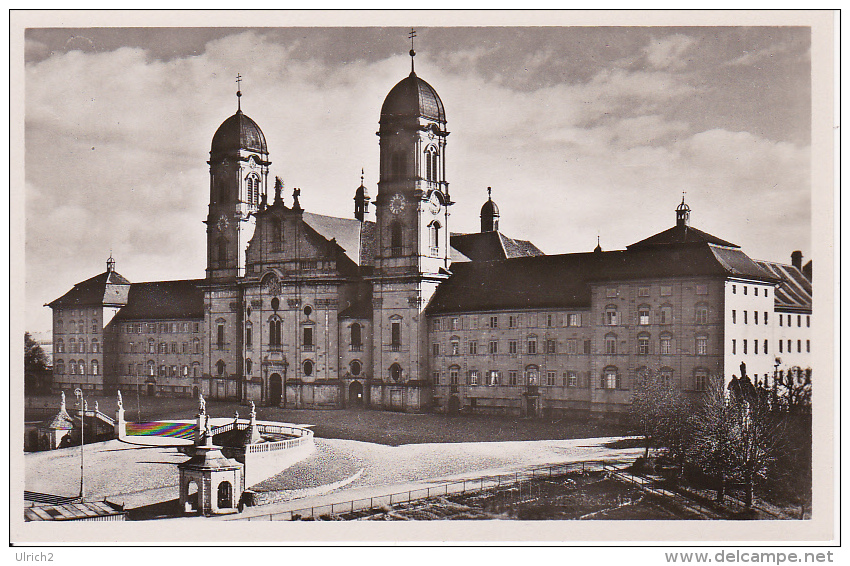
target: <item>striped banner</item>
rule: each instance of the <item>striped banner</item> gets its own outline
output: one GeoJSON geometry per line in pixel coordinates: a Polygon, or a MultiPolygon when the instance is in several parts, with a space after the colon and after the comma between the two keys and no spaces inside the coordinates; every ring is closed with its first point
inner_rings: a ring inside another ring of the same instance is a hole
{"type": "Polygon", "coordinates": [[[154,422],[134,423],[126,422],[126,432],[127,436],[152,436],[177,438],[189,440],[193,440],[196,426],[196,423],[179,423],[163,421],[156,421],[154,422]]]}

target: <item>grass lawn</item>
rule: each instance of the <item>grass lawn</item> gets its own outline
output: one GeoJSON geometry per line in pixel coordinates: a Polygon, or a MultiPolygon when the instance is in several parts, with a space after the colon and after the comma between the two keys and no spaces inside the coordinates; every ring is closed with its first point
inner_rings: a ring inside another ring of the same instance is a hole
{"type": "MultiPolygon", "coordinates": [[[[275,407],[256,407],[259,419],[313,425],[316,436],[376,443],[394,446],[418,443],[474,442],[574,439],[625,435],[627,432],[623,426],[595,421],[561,419],[526,419],[517,417],[478,415],[411,414],[367,409],[323,410],[299,409],[283,409],[275,407]]],[[[125,417],[128,421],[191,418],[197,413],[197,400],[182,398],[153,398],[129,394],[124,397],[125,417]]],[[[243,419],[248,416],[249,408],[236,402],[222,402],[207,400],[207,413],[214,417],[232,417],[237,410],[243,419]]],[[[100,411],[113,415],[117,404],[115,397],[87,397],[89,408],[98,400],[100,411]]],[[[39,407],[49,406],[58,408],[59,396],[27,398],[28,406],[39,407]]],[[[68,398],[68,409],[74,411],[73,396],[68,398]]]]}

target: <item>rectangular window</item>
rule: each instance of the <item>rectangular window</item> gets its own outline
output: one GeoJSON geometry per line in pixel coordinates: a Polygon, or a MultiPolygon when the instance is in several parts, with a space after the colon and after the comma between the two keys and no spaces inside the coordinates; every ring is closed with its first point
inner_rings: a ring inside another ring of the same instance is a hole
{"type": "Polygon", "coordinates": [[[783,353],[783,341],[781,340],[779,340],[778,349],[779,349],[779,353],[783,353]]]}
{"type": "Polygon", "coordinates": [[[527,353],[530,354],[536,354],[537,352],[537,343],[536,339],[529,339],[527,342],[527,353]]]}
{"type": "Polygon", "coordinates": [[[753,341],[754,345],[753,348],[753,352],[756,356],[759,352],[758,347],[758,341],[759,340],[755,339],[753,341]]]}
{"type": "Polygon", "coordinates": [[[441,319],[437,318],[436,318],[432,320],[432,330],[435,331],[440,331],[441,329],[441,319]]]}
{"type": "Polygon", "coordinates": [[[638,296],[641,297],[649,297],[650,295],[650,288],[646,286],[642,286],[638,288],[638,296]]]}
{"type": "Polygon", "coordinates": [[[708,337],[697,337],[696,341],[696,345],[697,355],[706,355],[708,352],[708,337]]]}
{"type": "Polygon", "coordinates": [[[450,372],[450,384],[453,385],[457,385],[459,381],[459,376],[458,369],[454,368],[451,368],[449,374],[450,372]]]}
{"type": "Polygon", "coordinates": [[[792,352],[792,342],[789,338],[787,341],[787,352],[790,353],[792,352]]]}
{"type": "Polygon", "coordinates": [[[748,311],[744,310],[743,313],[743,324],[747,324],[748,322],[748,311]]]}
{"type": "Polygon", "coordinates": [[[548,371],[547,374],[547,385],[550,386],[555,386],[556,384],[557,373],[554,371],[548,371]]]}
{"type": "Polygon", "coordinates": [[[578,377],[577,372],[573,371],[567,371],[567,387],[578,387],[578,377]]]}
{"type": "Polygon", "coordinates": [[[172,342],[171,345],[171,352],[172,354],[176,354],[178,351],[177,344],[176,342],[172,342]]]}
{"type": "Polygon", "coordinates": [[[194,323],[193,324],[193,333],[199,333],[200,331],[200,323],[196,322],[194,323]]]}
{"type": "Polygon", "coordinates": [[[806,327],[810,327],[810,315],[807,315],[806,320],[806,327]]]}
{"type": "Polygon", "coordinates": [[[810,353],[810,340],[806,340],[806,352],[809,353],[810,353]]]}
{"type": "Polygon", "coordinates": [[[695,390],[700,391],[705,391],[707,387],[707,376],[704,372],[700,371],[695,374],[695,390]]]}
{"type": "Polygon", "coordinates": [[[510,354],[514,355],[518,353],[518,342],[515,340],[510,340],[509,343],[509,354],[510,354]]]}
{"type": "Polygon", "coordinates": [[[498,370],[492,370],[488,372],[488,386],[499,386],[501,379],[500,380],[501,374],[498,370]]]}
{"type": "Polygon", "coordinates": [[[768,311],[765,311],[763,314],[763,321],[766,326],[768,323],[768,311]]]}
{"type": "Polygon", "coordinates": [[[553,327],[553,315],[551,314],[547,314],[547,327],[553,327]]]}
{"type": "Polygon", "coordinates": [[[763,352],[764,354],[768,354],[768,341],[766,338],[764,341],[763,348],[763,352]]]}
{"type": "Polygon", "coordinates": [[[458,330],[460,327],[460,319],[457,317],[452,317],[451,320],[451,326],[452,330],[458,330]]]}
{"type": "Polygon", "coordinates": [[[639,307],[638,314],[638,321],[639,325],[650,325],[650,312],[649,307],[639,307]]]}
{"type": "Polygon", "coordinates": [[[736,339],[732,339],[732,354],[735,355],[736,355],[736,339]]]}
{"type": "Polygon", "coordinates": [[[697,307],[696,312],[696,324],[708,324],[708,308],[703,306],[700,307],[697,307]]]}
{"type": "Polygon", "coordinates": [[[650,340],[648,336],[642,336],[638,338],[638,354],[643,355],[648,355],[650,352],[650,340]]]}
{"type": "Polygon", "coordinates": [[[516,327],[516,317],[510,314],[508,322],[508,326],[509,328],[513,328],[516,327]]]}
{"type": "Polygon", "coordinates": [[[468,344],[468,351],[470,355],[477,355],[477,341],[469,341],[468,344]]]}
{"type": "Polygon", "coordinates": [[[224,333],[225,329],[223,324],[219,324],[217,327],[217,345],[218,349],[223,349],[225,341],[224,338],[224,333]]]}
{"type": "Polygon", "coordinates": [[[603,374],[603,378],[602,382],[603,388],[608,389],[616,389],[619,383],[619,378],[618,373],[614,370],[606,370],[603,374]]]}
{"type": "Polygon", "coordinates": [[[518,375],[517,371],[509,371],[508,374],[509,385],[510,385],[514,386],[518,384],[518,379],[517,375],[518,375]]]}
{"type": "Polygon", "coordinates": [[[754,320],[754,324],[757,325],[759,324],[759,320],[758,311],[754,311],[754,317],[753,315],[754,320]]]}
{"type": "Polygon", "coordinates": [[[732,323],[735,324],[736,324],[736,310],[733,309],[731,312],[732,323]]]}
{"type": "Polygon", "coordinates": [[[490,354],[497,354],[498,352],[498,341],[491,341],[490,340],[488,349],[490,354]]]}
{"type": "Polygon", "coordinates": [[[672,307],[668,306],[663,306],[660,310],[660,324],[672,324],[673,322],[672,307]]]}
{"type": "Polygon", "coordinates": [[[782,327],[783,325],[783,318],[781,314],[778,317],[779,322],[779,326],[782,327]]]}
{"type": "Polygon", "coordinates": [[[708,285],[706,284],[697,284],[696,287],[696,294],[699,295],[707,295],[708,293],[708,285]]]}
{"type": "Polygon", "coordinates": [[[498,328],[498,317],[496,316],[491,316],[489,320],[489,327],[492,328],[498,328]]]}
{"type": "Polygon", "coordinates": [[[451,342],[451,354],[452,356],[456,356],[460,355],[460,345],[458,340],[454,338],[451,342]]]}
{"type": "Polygon", "coordinates": [[[606,289],[606,297],[610,298],[617,297],[617,288],[615,287],[610,287],[606,289]]]}
{"type": "Polygon", "coordinates": [[[591,354],[591,347],[592,343],[589,339],[584,341],[583,350],[584,354],[588,355],[591,354]]]}
{"type": "Polygon", "coordinates": [[[477,386],[479,383],[479,374],[478,370],[470,370],[469,373],[469,385],[473,386],[477,386]]]}
{"type": "Polygon", "coordinates": [[[662,285],[660,288],[660,295],[663,296],[671,296],[672,294],[672,285],[662,285]]]}
{"type": "Polygon", "coordinates": [[[470,319],[471,323],[470,327],[473,329],[478,329],[479,327],[479,320],[478,316],[471,316],[470,319]]]}
{"type": "Polygon", "coordinates": [[[129,363],[128,366],[128,370],[127,374],[129,375],[133,375],[134,364],[133,363],[129,363]]]}
{"type": "Polygon", "coordinates": [[[568,339],[566,342],[566,353],[569,354],[577,354],[577,339],[568,339]]]}
{"type": "Polygon", "coordinates": [[[433,357],[438,357],[440,354],[440,344],[438,343],[433,343],[432,346],[433,357]]]}
{"type": "Polygon", "coordinates": [[[747,296],[748,290],[747,286],[743,286],[743,294],[747,296]]]}
{"type": "Polygon", "coordinates": [[[736,285],[733,284],[732,287],[732,294],[736,294],[736,285]]]}
{"type": "Polygon", "coordinates": [[[393,351],[398,351],[401,345],[401,322],[391,322],[391,347],[393,351]]]}
{"type": "Polygon", "coordinates": [[[605,338],[606,350],[606,354],[616,354],[616,338],[610,336],[605,338]]]}
{"type": "Polygon", "coordinates": [[[790,327],[792,326],[791,318],[792,320],[792,318],[790,314],[788,314],[787,317],[787,326],[790,327]]]}
{"type": "Polygon", "coordinates": [[[312,349],[313,345],[313,327],[304,327],[302,330],[303,339],[302,343],[306,351],[312,349]]]}
{"type": "Polygon", "coordinates": [[[434,385],[440,385],[440,373],[439,371],[435,371],[433,372],[432,373],[432,381],[434,385]]]}
{"type": "Polygon", "coordinates": [[[546,343],[546,353],[549,354],[555,354],[556,352],[556,341],[554,340],[547,340],[546,343]]]}
{"type": "Polygon", "coordinates": [[[617,311],[613,309],[607,309],[604,316],[604,321],[605,325],[610,326],[617,326],[617,311]]]}
{"type": "Polygon", "coordinates": [[[802,352],[802,347],[801,340],[797,340],[797,352],[800,353],[802,352]]]}
{"type": "Polygon", "coordinates": [[[251,328],[250,326],[246,328],[246,334],[245,338],[246,346],[247,349],[252,349],[253,341],[253,337],[252,326],[251,328]]]}
{"type": "Polygon", "coordinates": [[[797,315],[797,326],[800,327],[801,327],[801,319],[802,319],[801,315],[797,315]]]}
{"type": "Polygon", "coordinates": [[[581,318],[580,314],[572,314],[568,315],[568,325],[572,327],[580,327],[581,325],[581,318]]]}
{"type": "Polygon", "coordinates": [[[661,337],[660,342],[660,346],[661,354],[667,355],[672,354],[672,336],[666,335],[661,337]]]}

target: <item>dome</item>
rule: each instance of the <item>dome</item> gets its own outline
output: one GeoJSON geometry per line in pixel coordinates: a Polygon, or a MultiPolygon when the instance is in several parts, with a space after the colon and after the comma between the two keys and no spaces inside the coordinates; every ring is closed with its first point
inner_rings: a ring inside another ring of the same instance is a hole
{"type": "Polygon", "coordinates": [[[262,131],[254,121],[239,110],[232,116],[225,120],[214,134],[211,147],[211,154],[218,154],[237,151],[243,149],[268,154],[265,137],[262,131]]]}
{"type": "Polygon", "coordinates": [[[484,204],[481,209],[480,215],[483,217],[496,217],[500,216],[498,207],[492,199],[488,199],[484,204]]]}
{"type": "Polygon", "coordinates": [[[438,94],[428,83],[418,77],[415,73],[412,73],[393,87],[385,99],[381,111],[381,121],[403,118],[414,118],[423,117],[435,120],[442,123],[446,122],[444,106],[438,94]]]}

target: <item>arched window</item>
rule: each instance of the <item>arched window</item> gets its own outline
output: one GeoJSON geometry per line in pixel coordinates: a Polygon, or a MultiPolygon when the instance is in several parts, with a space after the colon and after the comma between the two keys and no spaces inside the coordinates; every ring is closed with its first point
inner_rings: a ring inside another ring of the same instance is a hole
{"type": "Polygon", "coordinates": [[[99,364],[97,359],[91,361],[91,374],[94,375],[99,375],[99,364]]]}
{"type": "Polygon", "coordinates": [[[192,370],[192,374],[193,378],[197,378],[200,377],[200,365],[196,362],[197,363],[193,363],[192,370]]]}
{"type": "MultiPolygon", "coordinates": [[[[696,346],[695,350],[697,355],[708,355],[708,336],[703,334],[696,336],[696,346]]],[[[758,341],[757,340],[753,342],[757,345],[758,341]]]]}
{"type": "Polygon", "coordinates": [[[86,331],[85,321],[81,320],[79,321],[78,322],[78,333],[84,334],[86,331]]]}
{"type": "Polygon", "coordinates": [[[304,376],[311,376],[313,372],[314,366],[313,362],[310,360],[305,360],[302,365],[303,373],[304,376]]]}
{"type": "Polygon", "coordinates": [[[390,377],[392,380],[397,382],[401,380],[402,376],[402,367],[397,363],[393,363],[389,369],[390,377]]]}
{"type": "Polygon", "coordinates": [[[351,362],[350,367],[350,371],[351,375],[355,376],[359,376],[362,370],[362,365],[360,361],[356,360],[355,360],[351,362]]]}
{"type": "Polygon", "coordinates": [[[620,378],[618,369],[614,366],[609,366],[604,369],[602,373],[600,387],[604,389],[611,389],[611,390],[620,388],[620,378]]]}
{"type": "Polygon", "coordinates": [[[610,355],[617,354],[617,338],[616,334],[612,333],[605,334],[605,353],[610,355]]]}
{"type": "Polygon", "coordinates": [[[438,221],[434,221],[429,224],[429,242],[431,250],[432,255],[435,255],[439,253],[440,237],[440,231],[441,225],[438,221]]]}
{"type": "Polygon", "coordinates": [[[154,339],[149,339],[148,344],[148,354],[152,354],[156,353],[156,344],[154,339]]]}
{"type": "Polygon", "coordinates": [[[539,377],[539,370],[538,366],[534,365],[530,365],[525,368],[525,373],[526,381],[527,385],[537,385],[539,377]]]}
{"type": "Polygon", "coordinates": [[[76,375],[77,369],[77,364],[76,360],[71,359],[73,360],[69,360],[69,373],[72,375],[76,375]]]}
{"type": "Polygon", "coordinates": [[[182,368],[181,375],[184,377],[188,377],[189,373],[189,369],[188,365],[183,365],[182,368]]]}
{"type": "Polygon", "coordinates": [[[76,339],[74,338],[70,338],[69,341],[69,349],[70,353],[77,353],[77,348],[76,339]]]}
{"type": "Polygon", "coordinates": [[[246,200],[248,204],[255,205],[259,204],[259,180],[256,175],[252,174],[247,177],[246,182],[246,200]]]}
{"type": "MultiPolygon", "coordinates": [[[[709,316],[709,309],[708,305],[704,303],[696,304],[695,313],[695,322],[698,324],[707,324],[709,316]]],[[[756,319],[757,322],[757,316],[756,319]]]]}
{"type": "Polygon", "coordinates": [[[456,356],[460,355],[460,338],[457,336],[451,336],[450,341],[451,355],[456,356]]]}
{"type": "Polygon", "coordinates": [[[350,328],[350,342],[351,350],[356,351],[360,351],[362,348],[362,326],[358,323],[353,323],[350,328]]]}
{"type": "Polygon", "coordinates": [[[252,373],[253,365],[251,358],[247,358],[246,361],[246,374],[250,374],[252,373]]]}
{"type": "Polygon", "coordinates": [[[58,318],[56,325],[56,332],[58,333],[62,333],[63,331],[63,320],[59,319],[58,318]]]}
{"type": "Polygon", "coordinates": [[[438,180],[438,153],[436,147],[430,146],[425,149],[425,176],[428,181],[437,182],[438,180]]]}
{"type": "Polygon", "coordinates": [[[226,369],[226,365],[224,361],[220,360],[216,363],[217,374],[218,376],[222,376],[226,375],[225,373],[226,369]]]}
{"type": "Polygon", "coordinates": [[[650,325],[650,306],[646,304],[643,304],[638,307],[638,325],[650,325]]]}
{"type": "Polygon", "coordinates": [[[150,377],[154,377],[155,375],[156,369],[155,362],[152,360],[148,360],[147,363],[147,369],[146,374],[150,377]]]}
{"type": "Polygon", "coordinates": [[[246,349],[252,349],[253,345],[253,330],[251,322],[247,322],[245,326],[245,345],[246,349]]]}
{"type": "Polygon", "coordinates": [[[402,227],[399,222],[393,222],[391,225],[391,256],[398,257],[403,254],[403,242],[402,227]]]}
{"type": "Polygon", "coordinates": [[[60,359],[56,361],[55,368],[55,373],[59,375],[63,375],[65,372],[65,368],[64,361],[60,359]]]}
{"type": "Polygon", "coordinates": [[[97,339],[92,339],[91,344],[91,349],[92,353],[99,353],[99,343],[97,339]]]}
{"type": "Polygon", "coordinates": [[[79,353],[86,353],[86,343],[84,339],[80,339],[78,345],[78,349],[79,353]]]}
{"type": "Polygon", "coordinates": [[[61,338],[56,340],[56,347],[57,353],[64,353],[65,351],[64,342],[61,338]]]}
{"type": "Polygon", "coordinates": [[[699,391],[706,391],[708,384],[708,371],[703,368],[696,368],[694,371],[694,390],[699,391]]]}
{"type": "Polygon", "coordinates": [[[637,340],[638,352],[639,355],[646,355],[650,354],[650,334],[646,332],[638,334],[637,340]]]}
{"type": "Polygon", "coordinates": [[[83,360],[79,360],[78,365],[79,363],[79,366],[78,371],[79,375],[86,375],[86,362],[83,360]]]}
{"type": "Polygon", "coordinates": [[[193,353],[198,354],[200,353],[200,339],[196,338],[194,338],[192,342],[193,346],[193,353]]]}
{"type": "Polygon", "coordinates": [[[449,376],[451,385],[458,385],[459,379],[460,366],[454,365],[449,367],[449,376]]]}
{"type": "Polygon", "coordinates": [[[281,322],[280,317],[274,316],[269,319],[269,342],[270,346],[277,347],[281,346],[281,322]]]}
{"type": "Polygon", "coordinates": [[[158,343],[158,353],[163,354],[168,353],[168,347],[167,343],[163,342],[158,343]]]}

